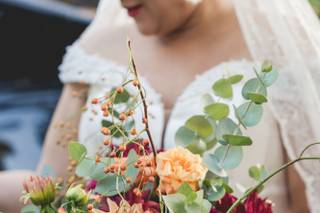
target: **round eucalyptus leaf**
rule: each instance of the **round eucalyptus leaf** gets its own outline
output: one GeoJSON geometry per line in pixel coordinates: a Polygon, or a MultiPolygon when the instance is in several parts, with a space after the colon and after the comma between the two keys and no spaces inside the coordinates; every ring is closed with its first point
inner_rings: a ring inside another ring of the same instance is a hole
{"type": "Polygon", "coordinates": [[[240,82],[243,78],[243,75],[234,75],[230,77],[229,76],[228,81],[232,84],[236,84],[240,82]]]}
{"type": "Polygon", "coordinates": [[[210,123],[205,117],[206,116],[197,115],[188,119],[185,124],[185,127],[188,128],[198,134],[200,137],[205,138],[206,138],[213,134],[214,132],[213,126],[210,123]]]}
{"type": "Polygon", "coordinates": [[[216,186],[214,185],[207,188],[206,193],[208,200],[212,202],[217,201],[223,198],[226,192],[224,187],[222,186],[216,186]]]}
{"type": "Polygon", "coordinates": [[[258,165],[250,167],[249,170],[249,176],[254,179],[254,180],[258,182],[261,181],[268,176],[268,173],[263,165],[258,164],[258,165]]]}
{"type": "Polygon", "coordinates": [[[243,104],[236,109],[236,115],[237,117],[245,127],[251,127],[257,125],[261,119],[263,114],[263,110],[261,105],[258,105],[254,103],[250,102],[247,102],[243,104]]]}
{"type": "Polygon", "coordinates": [[[188,150],[195,154],[197,154],[202,155],[206,150],[207,152],[207,144],[203,141],[199,139],[200,140],[195,141],[191,144],[186,147],[188,150]]]}
{"type": "Polygon", "coordinates": [[[249,93],[250,94],[260,94],[264,96],[268,95],[267,94],[267,91],[265,87],[261,82],[259,79],[255,78],[248,80],[245,84],[242,89],[242,96],[246,99],[251,101],[249,93]]]}
{"type": "Polygon", "coordinates": [[[275,69],[271,69],[273,70],[269,72],[265,72],[259,73],[259,77],[265,86],[269,87],[270,86],[277,80],[279,74],[277,70],[275,69]]]}
{"type": "Polygon", "coordinates": [[[268,60],[267,60],[263,62],[262,67],[262,72],[268,72],[272,71],[273,67],[272,66],[272,62],[268,60]]]}
{"type": "Polygon", "coordinates": [[[203,159],[204,163],[211,172],[220,177],[226,177],[227,175],[226,171],[221,167],[220,162],[218,157],[213,154],[206,152],[205,154],[204,152],[203,159]]]}
{"type": "Polygon", "coordinates": [[[196,133],[188,128],[187,128],[183,126],[181,127],[180,127],[176,133],[175,137],[175,141],[177,145],[184,147],[185,147],[195,142],[197,139],[196,133]]]}
{"type": "Polygon", "coordinates": [[[227,99],[232,98],[233,94],[232,86],[229,80],[225,79],[221,79],[219,80],[213,84],[212,88],[215,94],[216,95],[223,98],[227,99]]]}
{"type": "Polygon", "coordinates": [[[227,118],[220,120],[217,126],[216,131],[216,137],[219,143],[223,145],[227,145],[228,143],[223,139],[223,135],[229,134],[234,135],[242,135],[241,131],[237,124],[232,120],[230,118],[227,118]]]}
{"type": "Polygon", "coordinates": [[[243,152],[242,147],[238,146],[220,146],[217,150],[216,148],[214,155],[218,157],[220,160],[220,164],[223,169],[228,170],[233,169],[239,166],[243,158],[243,152]]]}
{"type": "Polygon", "coordinates": [[[253,93],[248,93],[249,100],[250,100],[257,104],[262,104],[268,101],[266,97],[267,96],[261,95],[263,94],[253,93]]]}
{"type": "Polygon", "coordinates": [[[229,114],[229,106],[227,104],[221,103],[213,103],[213,104],[206,106],[204,110],[209,116],[215,120],[220,120],[228,116],[229,114]]]}
{"type": "Polygon", "coordinates": [[[233,146],[248,146],[252,144],[252,141],[250,137],[243,136],[237,135],[224,135],[223,137],[225,141],[229,144],[233,146]]]}

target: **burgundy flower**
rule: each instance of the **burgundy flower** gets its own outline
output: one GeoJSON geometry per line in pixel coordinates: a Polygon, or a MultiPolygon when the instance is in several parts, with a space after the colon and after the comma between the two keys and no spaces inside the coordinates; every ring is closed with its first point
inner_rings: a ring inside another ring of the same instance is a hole
{"type": "MultiPolygon", "coordinates": [[[[233,211],[233,213],[272,213],[272,204],[270,203],[265,199],[260,198],[256,192],[252,192],[249,196],[244,202],[243,204],[239,204],[233,211]]],[[[230,194],[226,194],[222,199],[214,203],[214,207],[212,208],[210,213],[226,213],[227,211],[237,199],[237,198],[230,194]]]]}
{"type": "Polygon", "coordinates": [[[94,190],[96,188],[97,184],[97,180],[91,179],[93,180],[89,180],[86,184],[85,189],[87,191],[94,190]]]}
{"type": "Polygon", "coordinates": [[[247,213],[272,213],[272,204],[265,199],[260,198],[256,192],[253,192],[246,200],[244,203],[245,208],[247,213]]]}

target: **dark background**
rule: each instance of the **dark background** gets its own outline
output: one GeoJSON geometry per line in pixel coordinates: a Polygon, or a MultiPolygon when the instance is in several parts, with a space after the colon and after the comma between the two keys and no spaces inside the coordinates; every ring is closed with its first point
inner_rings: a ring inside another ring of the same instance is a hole
{"type": "Polygon", "coordinates": [[[65,47],[73,43],[83,31],[93,18],[97,0],[70,0],[66,1],[50,0],[0,0],[0,114],[0,170],[9,169],[34,169],[40,153],[43,139],[53,111],[59,96],[62,85],[59,81],[57,68],[60,63],[65,52],[65,47]]]}

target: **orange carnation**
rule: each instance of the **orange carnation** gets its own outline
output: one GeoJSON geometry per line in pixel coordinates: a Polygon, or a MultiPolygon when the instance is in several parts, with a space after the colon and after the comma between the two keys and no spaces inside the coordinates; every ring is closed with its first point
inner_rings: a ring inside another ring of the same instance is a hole
{"type": "Polygon", "coordinates": [[[157,166],[156,171],[160,179],[160,189],[162,193],[168,194],[175,193],[183,183],[187,183],[191,186],[193,190],[197,191],[199,188],[199,181],[204,179],[208,169],[204,166],[202,162],[202,158],[198,155],[192,153],[188,150],[181,147],[177,147],[164,152],[157,154],[157,166]]]}

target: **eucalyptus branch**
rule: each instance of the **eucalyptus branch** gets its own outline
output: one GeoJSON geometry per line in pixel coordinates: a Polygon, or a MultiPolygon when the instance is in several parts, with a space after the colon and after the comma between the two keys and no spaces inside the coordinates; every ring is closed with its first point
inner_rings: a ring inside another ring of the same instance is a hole
{"type": "Polygon", "coordinates": [[[156,166],[156,159],[157,153],[152,137],[151,133],[149,129],[148,118],[148,108],[143,90],[140,83],[137,68],[135,62],[132,55],[131,42],[128,38],[127,43],[130,59],[130,63],[132,66],[133,74],[134,74],[136,79],[139,83],[138,82],[137,87],[139,91],[140,97],[141,97],[144,111],[145,129],[149,139],[151,145],[154,158],[154,162],[156,166]]]}
{"type": "Polygon", "coordinates": [[[255,191],[273,177],[284,170],[291,166],[300,161],[309,160],[320,160],[320,157],[303,157],[303,154],[311,147],[315,145],[319,145],[320,143],[320,142],[319,142],[308,145],[304,150],[303,148],[303,150],[297,159],[291,161],[285,164],[278,169],[272,173],[249,190],[242,196],[228,209],[227,213],[232,213],[233,210],[245,199],[253,192],[255,191]]]}

